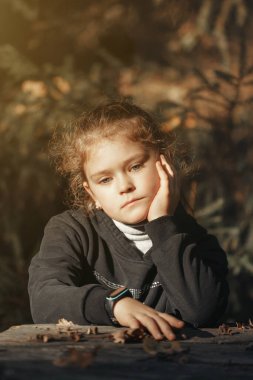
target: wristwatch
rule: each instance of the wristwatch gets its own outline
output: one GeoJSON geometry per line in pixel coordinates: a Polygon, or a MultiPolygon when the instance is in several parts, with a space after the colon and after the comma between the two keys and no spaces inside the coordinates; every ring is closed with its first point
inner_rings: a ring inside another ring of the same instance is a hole
{"type": "Polygon", "coordinates": [[[126,297],[130,297],[133,298],[132,295],[132,294],[128,288],[124,287],[120,287],[112,292],[109,296],[106,297],[105,302],[105,308],[109,317],[111,321],[114,326],[119,326],[119,324],[116,318],[115,318],[113,310],[114,310],[114,307],[118,301],[126,297]]]}

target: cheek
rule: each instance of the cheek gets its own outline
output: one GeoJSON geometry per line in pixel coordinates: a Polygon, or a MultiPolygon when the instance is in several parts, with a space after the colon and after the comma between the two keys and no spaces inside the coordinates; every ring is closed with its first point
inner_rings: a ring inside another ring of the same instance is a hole
{"type": "Polygon", "coordinates": [[[156,194],[160,186],[160,178],[157,171],[156,167],[157,166],[153,167],[148,176],[148,178],[146,182],[148,185],[149,192],[153,194],[153,196],[156,194]]]}
{"type": "Polygon", "coordinates": [[[107,207],[108,203],[111,204],[111,200],[113,196],[114,195],[110,193],[112,192],[107,188],[102,190],[96,191],[95,197],[97,201],[102,205],[100,206],[107,207]]]}
{"type": "Polygon", "coordinates": [[[155,177],[154,179],[153,177],[153,188],[154,194],[156,194],[160,187],[160,176],[159,178],[158,173],[155,177]]]}

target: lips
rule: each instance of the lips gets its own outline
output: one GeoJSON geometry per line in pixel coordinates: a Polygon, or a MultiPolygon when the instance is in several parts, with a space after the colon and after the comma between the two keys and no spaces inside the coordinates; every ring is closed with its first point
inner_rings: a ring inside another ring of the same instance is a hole
{"type": "Polygon", "coordinates": [[[121,208],[123,208],[128,205],[133,203],[143,198],[135,198],[137,199],[132,199],[124,203],[121,208]]]}

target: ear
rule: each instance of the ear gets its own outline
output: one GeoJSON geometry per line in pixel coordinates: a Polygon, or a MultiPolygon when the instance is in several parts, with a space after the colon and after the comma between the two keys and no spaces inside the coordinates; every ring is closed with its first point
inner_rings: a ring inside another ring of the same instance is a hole
{"type": "Polygon", "coordinates": [[[86,192],[87,190],[87,192],[93,200],[95,202],[96,208],[101,208],[101,205],[100,204],[96,199],[92,191],[89,186],[87,181],[85,181],[83,182],[83,186],[85,190],[86,192]]]}
{"type": "Polygon", "coordinates": [[[92,192],[89,186],[87,181],[85,181],[83,182],[83,186],[85,190],[86,191],[87,191],[90,196],[91,196],[93,200],[95,200],[92,192]]]}

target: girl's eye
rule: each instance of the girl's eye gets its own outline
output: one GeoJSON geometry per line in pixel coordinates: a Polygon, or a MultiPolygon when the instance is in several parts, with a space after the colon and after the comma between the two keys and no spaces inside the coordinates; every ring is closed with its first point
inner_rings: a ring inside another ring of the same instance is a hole
{"type": "Polygon", "coordinates": [[[140,168],[144,165],[140,164],[136,164],[131,167],[131,171],[138,171],[140,169],[142,169],[140,168]]]}
{"type": "Polygon", "coordinates": [[[101,178],[103,179],[99,180],[99,184],[106,184],[110,182],[111,180],[111,178],[109,177],[104,177],[106,178],[101,178]]]}

